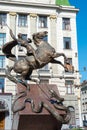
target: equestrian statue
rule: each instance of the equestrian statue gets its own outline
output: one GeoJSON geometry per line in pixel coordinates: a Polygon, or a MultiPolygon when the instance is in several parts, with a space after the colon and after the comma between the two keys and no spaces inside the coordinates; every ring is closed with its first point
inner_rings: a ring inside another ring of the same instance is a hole
{"type": "Polygon", "coordinates": [[[66,71],[70,71],[69,70],[73,71],[73,66],[69,64],[68,60],[65,55],[64,53],[57,53],[53,47],[47,42],[42,39],[47,36],[48,32],[46,31],[34,33],[32,36],[32,41],[30,38],[29,38],[25,40],[22,38],[22,34],[20,32],[18,35],[18,39],[16,38],[11,29],[10,30],[10,34],[13,40],[5,44],[2,49],[3,53],[5,54],[7,58],[13,61],[14,61],[14,65],[9,67],[8,65],[7,68],[6,72],[8,76],[10,79],[10,80],[12,79],[11,72],[13,70],[18,74],[20,74],[21,78],[21,80],[28,80],[37,81],[31,78],[31,73],[32,75],[33,70],[38,69],[39,69],[45,66],[46,64],[51,63],[59,64],[64,67],[66,71]],[[12,52],[13,47],[17,46],[16,45],[22,46],[26,48],[27,52],[26,56],[24,58],[20,59],[16,59],[16,57],[12,52]],[[64,64],[60,61],[56,60],[55,58],[59,57],[62,56],[64,57],[64,64]],[[30,43],[32,42],[33,39],[34,44],[36,45],[36,49],[33,48],[30,43]]]}
{"type": "MultiPolygon", "coordinates": [[[[17,39],[10,28],[10,34],[13,40],[3,45],[2,51],[8,59],[14,61],[14,65],[12,66],[7,66],[6,73],[7,78],[16,83],[20,83],[26,87],[26,91],[24,91],[18,94],[18,96],[16,96],[16,98],[13,103],[12,108],[13,113],[15,113],[22,110],[26,107],[26,103],[30,103],[32,111],[36,113],[40,113],[42,111],[43,107],[49,112],[59,121],[64,124],[64,123],[68,123],[71,117],[70,113],[69,108],[64,106],[62,102],[65,100],[59,96],[58,95],[53,89],[49,90],[50,97],[49,100],[50,104],[53,105],[56,110],[52,109],[48,104],[42,101],[38,104],[38,108],[35,108],[35,105],[33,99],[29,98],[27,95],[27,90],[30,91],[30,87],[28,85],[25,81],[27,80],[31,80],[36,82],[38,83],[37,80],[31,78],[31,77],[33,70],[42,68],[43,67],[49,63],[58,64],[62,66],[67,71],[72,71],[73,73],[74,69],[73,66],[69,64],[68,60],[64,53],[57,53],[53,47],[47,42],[43,40],[45,36],[46,37],[48,33],[47,31],[46,31],[34,33],[32,36],[32,40],[29,38],[25,40],[22,38],[22,34],[20,32],[17,39]],[[17,45],[18,45],[26,48],[27,52],[27,53],[24,57],[24,58],[19,59],[19,58],[17,59],[15,54],[12,53],[12,49],[17,45]],[[18,100],[19,100],[24,97],[25,97],[25,99],[22,104],[22,106],[19,105],[19,106],[15,104],[18,104],[18,100]],[[64,57],[64,64],[60,61],[56,60],[55,58],[59,57],[62,56],[64,57]],[[16,74],[20,74],[20,78],[12,75],[11,73],[12,69],[16,74]],[[59,114],[57,110],[61,110],[65,112],[65,115],[63,116],[59,114]],[[36,49],[35,50],[31,44],[29,44],[33,41],[36,47],[36,49]]],[[[44,90],[41,89],[40,85],[39,83],[38,86],[41,90],[45,94],[44,90]]]]}

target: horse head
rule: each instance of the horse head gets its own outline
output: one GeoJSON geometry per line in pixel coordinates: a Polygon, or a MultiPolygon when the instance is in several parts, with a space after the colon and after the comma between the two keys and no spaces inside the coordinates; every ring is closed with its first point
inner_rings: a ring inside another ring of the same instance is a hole
{"type": "Polygon", "coordinates": [[[43,39],[46,35],[47,37],[48,32],[46,31],[41,32],[35,33],[32,35],[34,43],[36,46],[39,46],[41,41],[43,41],[43,39]]]}

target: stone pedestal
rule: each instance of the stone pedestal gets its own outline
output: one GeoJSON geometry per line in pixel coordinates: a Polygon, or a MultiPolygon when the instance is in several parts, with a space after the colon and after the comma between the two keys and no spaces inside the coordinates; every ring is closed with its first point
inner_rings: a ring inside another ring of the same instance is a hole
{"type": "Polygon", "coordinates": [[[61,130],[61,125],[62,125],[59,121],[58,123],[56,119],[51,116],[53,115],[41,115],[35,114],[37,115],[20,115],[19,119],[18,130],[61,130]]]}
{"type": "MultiPolygon", "coordinates": [[[[31,104],[30,103],[26,103],[26,106],[24,110],[20,111],[15,114],[14,115],[12,130],[61,130],[62,124],[62,123],[54,118],[53,115],[51,115],[44,107],[41,113],[36,113],[32,112],[31,108],[31,104]]],[[[35,103],[35,108],[37,108],[39,102],[42,101],[44,102],[54,109],[53,105],[50,102],[48,97],[50,97],[49,90],[50,89],[51,89],[55,90],[59,95],[58,90],[58,89],[56,85],[47,85],[43,84],[38,86],[39,85],[32,84],[28,86],[30,86],[30,91],[28,91],[26,97],[20,98],[18,101],[18,105],[22,105],[24,100],[24,99],[29,98],[33,99],[35,103]]],[[[17,85],[18,89],[18,93],[25,90],[25,87],[19,84],[17,85]]],[[[58,113],[62,115],[63,113],[64,115],[64,111],[58,110],[58,113]]]]}

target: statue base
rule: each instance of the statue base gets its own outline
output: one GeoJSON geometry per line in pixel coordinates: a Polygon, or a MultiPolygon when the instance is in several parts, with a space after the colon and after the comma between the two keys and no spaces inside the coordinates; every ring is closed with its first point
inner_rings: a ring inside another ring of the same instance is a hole
{"type": "Polygon", "coordinates": [[[16,127],[12,127],[14,128],[11,130],[61,130],[62,125],[60,121],[59,123],[53,116],[49,114],[50,115],[46,115],[42,114],[41,116],[41,114],[29,115],[31,114],[27,115],[24,113],[22,114],[18,114],[18,120],[14,118],[14,125],[16,125],[16,127]]]}
{"type": "MultiPolygon", "coordinates": [[[[50,114],[44,107],[41,113],[36,113],[32,112],[31,108],[31,104],[27,103],[26,102],[26,106],[24,110],[20,111],[15,114],[14,113],[13,123],[12,130],[61,130],[62,124],[60,121],[56,120],[56,118],[54,118],[52,114],[50,114]]],[[[55,85],[47,85],[43,84],[39,85],[39,88],[37,84],[32,84],[28,86],[30,86],[30,90],[31,91],[27,92],[27,96],[26,96],[27,98],[31,98],[33,99],[35,103],[35,107],[37,108],[39,102],[42,101],[47,102],[45,103],[52,107],[52,104],[48,101],[47,97],[49,97],[50,96],[47,88],[55,90],[58,94],[59,95],[57,86],[55,85]]],[[[18,91],[19,94],[21,91],[25,91],[25,87],[20,84],[17,85],[18,91]]],[[[23,103],[23,102],[25,98],[24,96],[23,98],[18,99],[18,105],[24,104],[23,103]]],[[[58,113],[62,115],[64,115],[64,111],[60,110],[58,110],[58,113]]]]}

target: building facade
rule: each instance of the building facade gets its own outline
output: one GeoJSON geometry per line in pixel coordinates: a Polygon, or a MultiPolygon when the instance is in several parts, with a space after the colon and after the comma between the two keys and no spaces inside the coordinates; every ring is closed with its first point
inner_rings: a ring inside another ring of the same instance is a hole
{"type": "MultiPolygon", "coordinates": [[[[73,6],[71,6],[68,0],[62,0],[64,1],[58,0],[7,0],[0,0],[0,19],[1,23],[0,34],[0,83],[1,81],[0,88],[1,92],[9,93],[9,92],[13,94],[13,98],[17,92],[16,85],[7,79],[5,75],[5,69],[8,64],[10,66],[15,63],[6,58],[2,52],[2,48],[3,44],[12,40],[9,33],[9,28],[11,28],[16,38],[18,33],[22,33],[24,39],[29,38],[27,37],[32,38],[32,34],[36,32],[43,31],[48,31],[48,35],[44,40],[48,41],[56,50],[59,53],[64,53],[67,57],[68,58],[70,63],[74,66],[74,72],[66,72],[62,66],[56,64],[52,64],[50,63],[41,69],[38,70],[33,72],[32,77],[35,78],[39,78],[41,82],[42,83],[57,84],[60,95],[64,97],[65,99],[65,105],[69,107],[72,113],[72,119],[70,123],[74,126],[80,126],[81,124],[81,119],[80,98],[80,89],[75,87],[76,84],[77,86],[80,82],[80,75],[78,71],[79,70],[78,65],[78,51],[77,40],[76,19],[76,15],[79,10],[73,6]]],[[[12,50],[15,55],[16,55],[17,59],[25,55],[26,55],[26,49],[18,45],[12,50]]],[[[63,64],[65,62],[64,61],[63,57],[59,57],[58,60],[62,61],[63,64]]],[[[33,42],[32,45],[34,46],[33,42]]]]}
{"type": "Polygon", "coordinates": [[[84,128],[85,127],[87,127],[87,81],[85,82],[83,82],[81,86],[81,107],[82,105],[81,109],[82,119],[84,128]]]}

